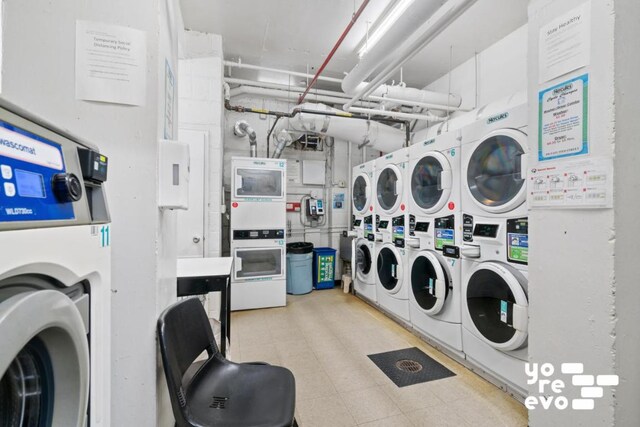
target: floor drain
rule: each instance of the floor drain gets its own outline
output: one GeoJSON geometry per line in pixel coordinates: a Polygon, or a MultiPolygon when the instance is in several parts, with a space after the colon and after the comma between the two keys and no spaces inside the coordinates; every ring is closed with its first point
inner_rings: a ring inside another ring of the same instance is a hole
{"type": "Polygon", "coordinates": [[[423,366],[418,362],[414,360],[407,359],[403,359],[396,362],[396,367],[400,370],[405,372],[414,373],[420,372],[423,368],[423,366]]]}

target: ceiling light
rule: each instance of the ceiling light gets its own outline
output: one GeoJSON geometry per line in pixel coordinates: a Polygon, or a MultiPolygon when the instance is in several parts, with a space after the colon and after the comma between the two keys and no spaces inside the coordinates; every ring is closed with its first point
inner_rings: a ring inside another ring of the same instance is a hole
{"type": "Polygon", "coordinates": [[[398,0],[394,6],[375,29],[373,33],[369,37],[365,36],[365,39],[358,53],[359,57],[361,57],[368,51],[373,48],[374,45],[380,41],[380,40],[397,20],[415,0],[398,0]]]}

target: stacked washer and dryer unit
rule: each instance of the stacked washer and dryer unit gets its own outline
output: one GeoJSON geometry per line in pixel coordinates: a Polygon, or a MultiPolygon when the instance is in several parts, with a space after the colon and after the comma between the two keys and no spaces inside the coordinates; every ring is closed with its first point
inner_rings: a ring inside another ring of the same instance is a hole
{"type": "Polygon", "coordinates": [[[355,266],[352,270],[354,274],[354,288],[357,294],[373,304],[377,304],[376,280],[375,237],[375,212],[374,208],[375,190],[373,185],[375,177],[374,160],[353,167],[352,199],[353,219],[353,229],[355,233],[355,238],[353,246],[352,260],[355,260],[355,266]]]}
{"type": "Polygon", "coordinates": [[[4,426],[62,426],[77,427],[110,425],[110,268],[110,221],[103,184],[107,175],[107,158],[85,142],[79,142],[11,107],[14,112],[0,107],[0,246],[2,253],[0,261],[0,415],[4,426]]]}
{"type": "Polygon", "coordinates": [[[410,146],[409,233],[408,245],[410,249],[410,300],[411,320],[414,330],[436,346],[459,358],[464,359],[461,326],[461,266],[459,248],[462,242],[460,186],[460,127],[465,119],[457,119],[431,128],[424,139],[410,146]]]}
{"type": "Polygon", "coordinates": [[[377,300],[380,307],[405,325],[410,326],[408,266],[409,259],[406,244],[408,225],[407,192],[408,178],[409,148],[403,148],[375,160],[375,182],[376,196],[374,209],[375,213],[375,232],[376,286],[377,300]]]}
{"type": "Polygon", "coordinates": [[[526,201],[526,181],[528,146],[526,130],[528,120],[526,95],[522,93],[501,102],[490,104],[478,110],[474,124],[462,128],[462,219],[463,223],[462,266],[462,332],[463,348],[468,361],[498,381],[500,385],[517,396],[527,396],[525,365],[528,358],[528,209],[526,201]]]}

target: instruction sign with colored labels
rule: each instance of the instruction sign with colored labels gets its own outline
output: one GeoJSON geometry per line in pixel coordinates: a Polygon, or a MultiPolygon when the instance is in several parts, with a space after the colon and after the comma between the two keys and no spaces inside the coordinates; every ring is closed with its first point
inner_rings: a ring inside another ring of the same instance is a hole
{"type": "Polygon", "coordinates": [[[435,249],[441,250],[444,245],[455,245],[454,235],[455,236],[453,229],[435,229],[435,249]]]}
{"type": "Polygon", "coordinates": [[[528,203],[531,208],[609,208],[613,207],[613,159],[605,157],[591,157],[580,160],[567,161],[539,164],[530,170],[528,181],[528,203]]]}
{"type": "Polygon", "coordinates": [[[528,263],[528,234],[508,233],[507,237],[508,239],[508,260],[523,263],[528,263]]]}
{"type": "Polygon", "coordinates": [[[322,255],[318,257],[318,283],[325,282],[334,281],[334,255],[322,255]]]}
{"type": "Polygon", "coordinates": [[[588,75],[586,74],[539,92],[539,106],[538,161],[545,161],[572,156],[589,154],[588,135],[588,75]]]}

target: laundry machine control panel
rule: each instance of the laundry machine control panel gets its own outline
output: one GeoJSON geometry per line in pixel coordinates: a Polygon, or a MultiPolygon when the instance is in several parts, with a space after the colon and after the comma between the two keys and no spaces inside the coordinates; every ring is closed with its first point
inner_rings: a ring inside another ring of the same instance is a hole
{"type": "Polygon", "coordinates": [[[233,240],[242,240],[275,239],[283,239],[285,234],[283,229],[265,229],[261,230],[233,230],[233,240]]]}
{"type": "Polygon", "coordinates": [[[442,250],[445,245],[455,245],[455,219],[453,215],[445,217],[437,218],[434,220],[435,242],[435,250],[442,250]]]}
{"type": "Polygon", "coordinates": [[[405,215],[401,215],[396,217],[392,218],[392,241],[395,246],[405,248],[405,215]]]}
{"type": "Polygon", "coordinates": [[[375,233],[373,229],[373,215],[369,215],[364,218],[364,236],[367,240],[371,241],[375,241],[375,233]]]}
{"type": "Polygon", "coordinates": [[[0,108],[0,230],[41,227],[49,227],[54,223],[58,226],[108,222],[109,218],[104,192],[101,185],[106,180],[107,166],[107,158],[96,151],[78,143],[32,121],[0,108]],[[83,160],[93,159],[95,161],[82,163],[80,153],[84,154],[83,160]]]}
{"type": "Polygon", "coordinates": [[[525,218],[509,219],[507,221],[507,260],[514,263],[528,265],[528,218],[524,217],[525,218]]]}

